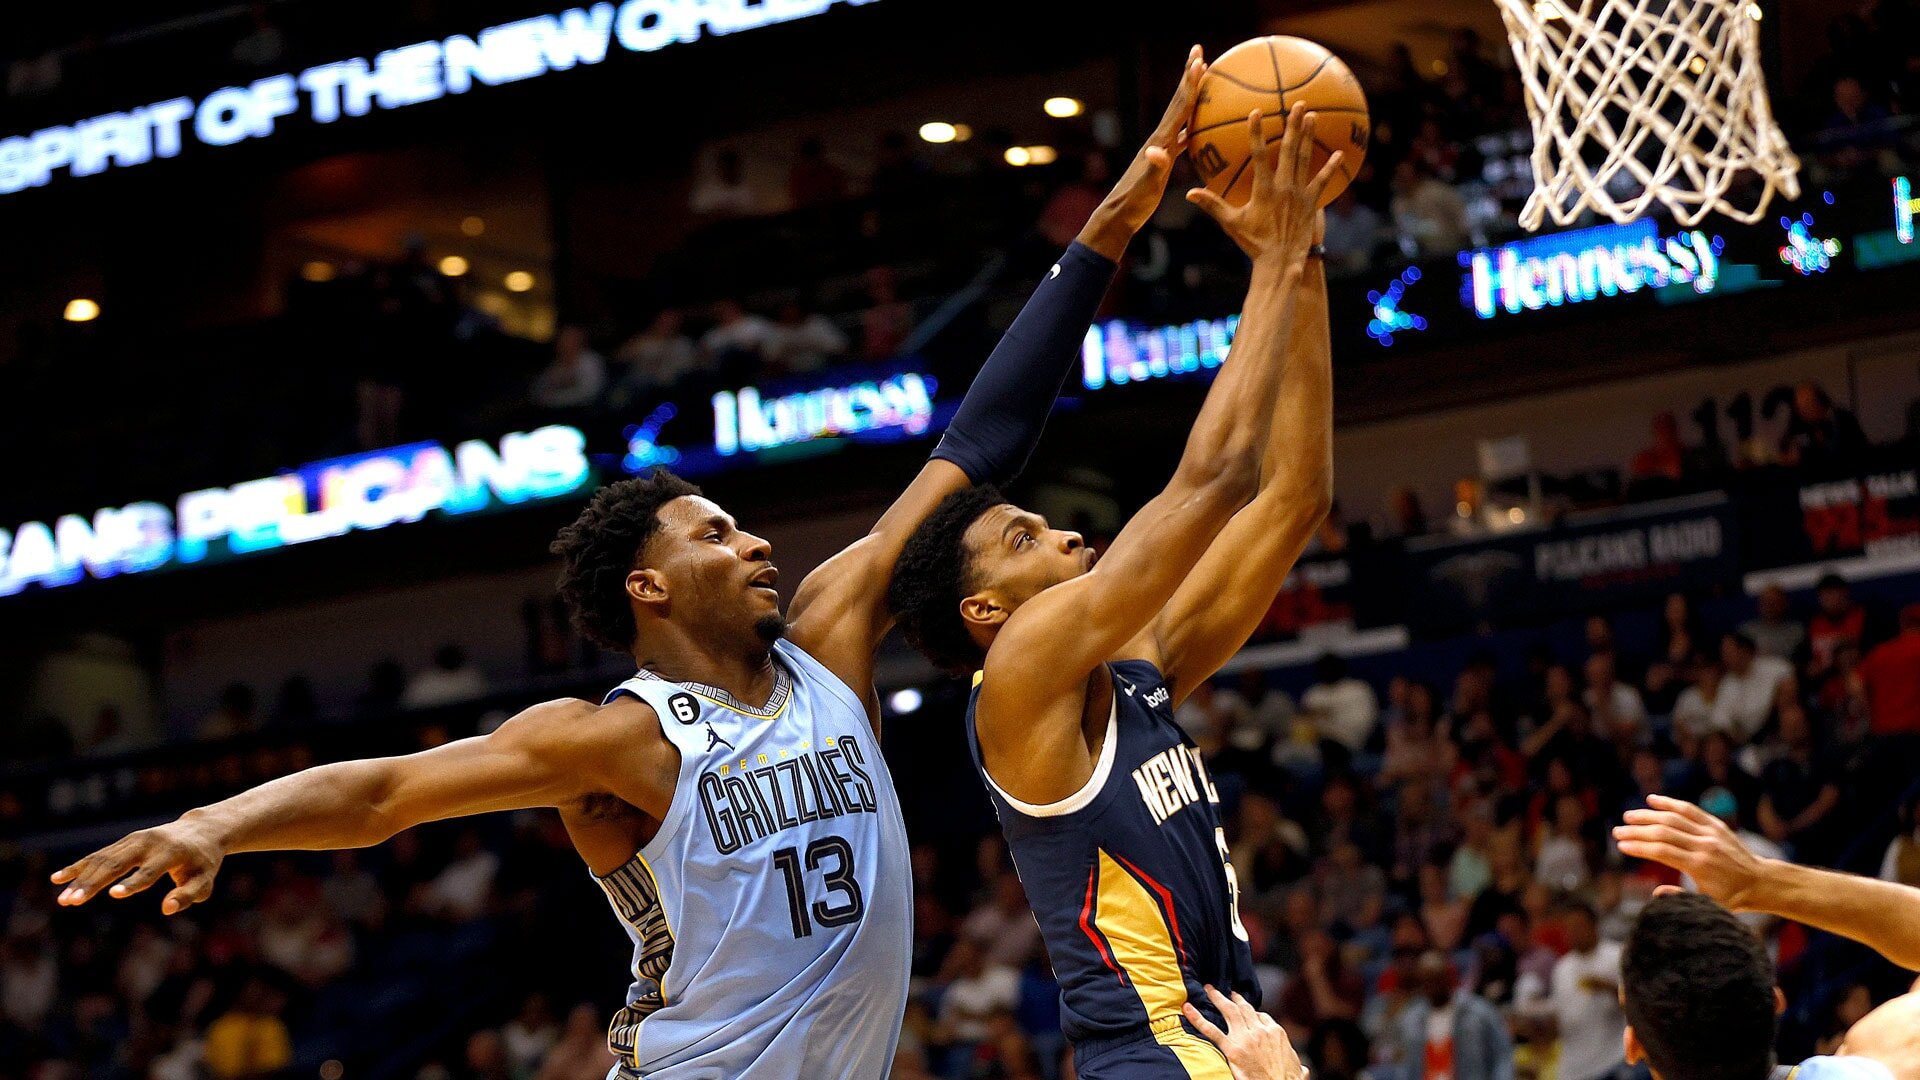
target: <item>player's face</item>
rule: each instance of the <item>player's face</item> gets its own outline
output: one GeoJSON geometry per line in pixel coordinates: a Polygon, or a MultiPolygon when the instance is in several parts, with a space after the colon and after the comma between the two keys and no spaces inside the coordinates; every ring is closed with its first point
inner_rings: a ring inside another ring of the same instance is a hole
{"type": "Polygon", "coordinates": [[[1095,556],[1079,533],[1050,528],[1044,518],[1007,503],[985,512],[968,530],[966,541],[979,594],[991,594],[995,602],[1010,612],[1046,588],[1082,575],[1092,568],[1095,556]]]}
{"type": "Polygon", "coordinates": [[[779,573],[770,560],[771,548],[766,540],[740,529],[733,518],[710,500],[699,496],[684,496],[665,504],[658,513],[662,527],[648,547],[653,565],[662,573],[674,617],[690,617],[754,630],[766,639],[780,636],[766,632],[781,624],[781,600],[774,587],[779,573]]]}

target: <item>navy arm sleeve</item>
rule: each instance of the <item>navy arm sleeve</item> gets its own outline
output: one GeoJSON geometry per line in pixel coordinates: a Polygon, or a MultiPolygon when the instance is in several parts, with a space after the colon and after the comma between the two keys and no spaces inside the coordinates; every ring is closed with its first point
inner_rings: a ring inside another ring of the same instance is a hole
{"type": "Polygon", "coordinates": [[[1088,328],[1116,270],[1117,264],[1075,241],[1052,268],[987,359],[968,390],[954,418],[932,456],[954,462],[975,483],[1006,483],[1020,473],[1037,445],[1053,405],[1078,354],[1088,328]]]}

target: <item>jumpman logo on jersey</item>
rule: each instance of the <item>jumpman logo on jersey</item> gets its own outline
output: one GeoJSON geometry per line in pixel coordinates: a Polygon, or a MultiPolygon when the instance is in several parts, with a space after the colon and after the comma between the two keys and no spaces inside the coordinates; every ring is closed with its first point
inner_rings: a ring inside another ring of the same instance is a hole
{"type": "Polygon", "coordinates": [[[706,749],[710,752],[720,746],[724,746],[731,750],[736,749],[733,744],[718,735],[710,721],[707,725],[707,735],[708,741],[706,749]]]}

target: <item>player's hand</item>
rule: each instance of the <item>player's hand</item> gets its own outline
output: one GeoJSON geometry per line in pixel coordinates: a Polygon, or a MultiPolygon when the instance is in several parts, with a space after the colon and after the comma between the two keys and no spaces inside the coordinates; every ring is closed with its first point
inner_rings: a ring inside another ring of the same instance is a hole
{"type": "Polygon", "coordinates": [[[1705,895],[1733,911],[1749,910],[1747,903],[1767,871],[1766,861],[1753,854],[1723,821],[1690,803],[1660,795],[1648,796],[1649,808],[1627,811],[1624,824],[1612,830],[1620,851],[1627,856],[1658,862],[1689,875],[1705,895]]]}
{"type": "Polygon", "coordinates": [[[1306,1072],[1283,1028],[1270,1016],[1253,1008],[1236,992],[1228,999],[1208,984],[1204,990],[1228,1024],[1225,1031],[1214,1025],[1189,1002],[1181,1010],[1193,1027],[1216,1045],[1227,1059],[1235,1080],[1305,1080],[1306,1072]]]}
{"type": "Polygon", "coordinates": [[[1190,49],[1182,77],[1159,123],[1082,232],[1079,240],[1103,256],[1117,260],[1130,240],[1152,216],[1165,193],[1175,159],[1186,150],[1189,123],[1207,66],[1201,46],[1195,45],[1190,49]]]}
{"type": "Polygon", "coordinates": [[[1213,217],[1255,263],[1276,259],[1291,267],[1302,263],[1320,227],[1319,198],[1345,159],[1336,151],[1317,173],[1312,170],[1315,118],[1298,102],[1283,119],[1278,159],[1269,150],[1270,143],[1263,128],[1263,114],[1256,110],[1249,117],[1249,150],[1252,168],[1252,190],[1247,203],[1236,208],[1205,187],[1189,190],[1186,198],[1213,217]]]}
{"type": "Polygon", "coordinates": [[[208,898],[225,853],[206,831],[186,819],[136,832],[52,874],[52,883],[65,887],[56,901],[64,907],[83,904],[104,890],[111,897],[120,900],[146,890],[162,877],[170,877],[175,886],[162,900],[161,912],[170,916],[208,898]]]}

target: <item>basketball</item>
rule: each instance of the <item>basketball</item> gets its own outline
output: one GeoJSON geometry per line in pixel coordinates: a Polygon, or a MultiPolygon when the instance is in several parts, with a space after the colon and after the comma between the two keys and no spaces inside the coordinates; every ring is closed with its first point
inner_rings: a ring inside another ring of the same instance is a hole
{"type": "MultiPolygon", "coordinates": [[[[1253,178],[1248,163],[1247,117],[1258,108],[1266,117],[1281,118],[1295,102],[1303,102],[1317,116],[1313,165],[1316,172],[1334,152],[1345,152],[1343,163],[1320,198],[1323,207],[1335,199],[1356,176],[1367,149],[1371,127],[1369,108],[1360,84],[1347,65],[1323,46],[1301,38],[1288,36],[1265,36],[1240,43],[1212,62],[1202,82],[1192,123],[1189,153],[1206,186],[1236,206],[1248,199],[1253,178]]],[[[1278,155],[1280,124],[1266,128],[1273,152],[1278,155]]]]}

